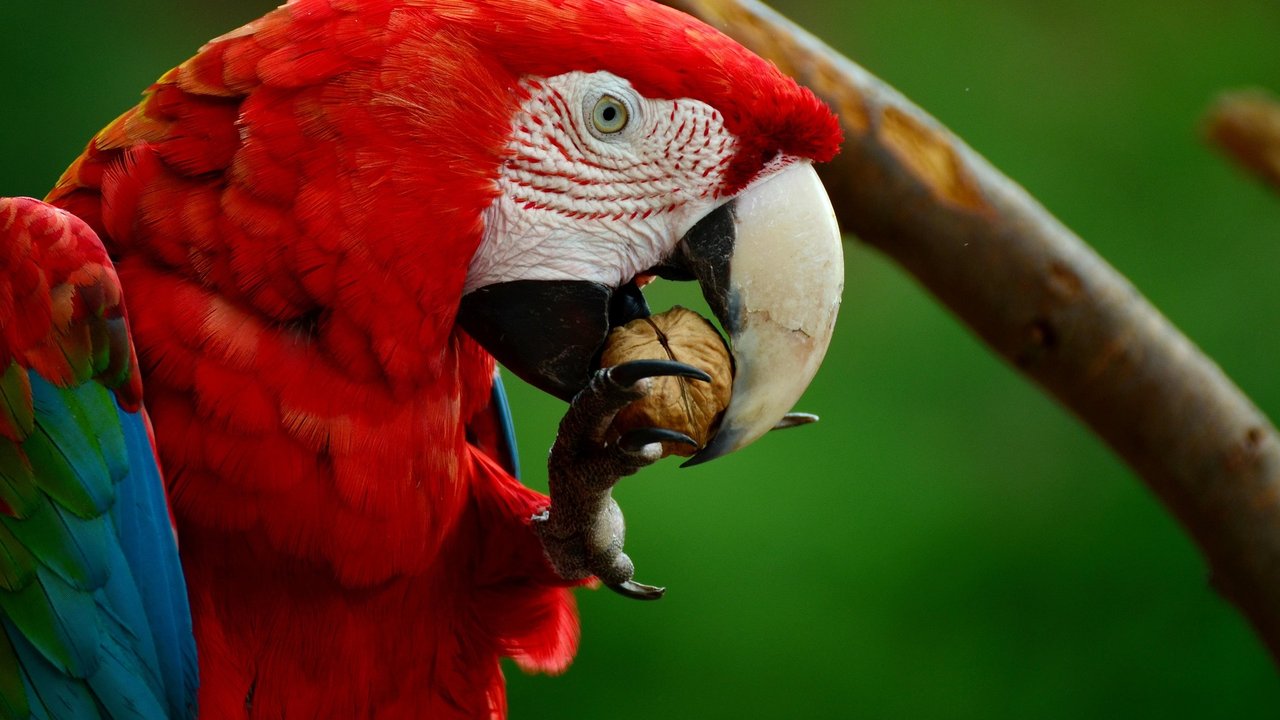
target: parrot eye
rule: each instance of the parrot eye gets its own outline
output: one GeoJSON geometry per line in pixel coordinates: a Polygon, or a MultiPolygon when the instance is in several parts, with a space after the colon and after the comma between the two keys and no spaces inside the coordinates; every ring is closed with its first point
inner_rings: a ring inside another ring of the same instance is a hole
{"type": "Polygon", "coordinates": [[[630,113],[626,104],[621,100],[611,95],[601,95],[597,101],[592,112],[592,124],[597,131],[603,134],[615,134],[626,128],[630,118],[630,113]]]}

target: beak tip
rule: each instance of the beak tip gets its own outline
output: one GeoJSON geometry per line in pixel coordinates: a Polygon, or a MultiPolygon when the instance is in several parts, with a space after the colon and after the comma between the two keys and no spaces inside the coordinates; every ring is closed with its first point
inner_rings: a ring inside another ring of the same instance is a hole
{"type": "Polygon", "coordinates": [[[746,443],[740,442],[742,433],[736,428],[725,428],[721,429],[707,445],[679,466],[683,469],[702,464],[731,453],[746,443]]]}

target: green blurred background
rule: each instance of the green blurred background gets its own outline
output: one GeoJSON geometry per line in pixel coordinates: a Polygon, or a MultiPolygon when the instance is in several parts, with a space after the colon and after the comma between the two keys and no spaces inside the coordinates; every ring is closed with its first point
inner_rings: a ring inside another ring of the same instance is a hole
{"type": "MultiPolygon", "coordinates": [[[[1277,672],[1241,618],[1207,587],[1204,562],[1148,491],[1079,424],[992,356],[898,268],[850,242],[844,310],[830,357],[799,409],[822,415],[821,425],[771,437],[735,456],[683,472],[671,460],[623,483],[617,493],[630,521],[628,544],[642,580],[670,586],[666,600],[642,605],[605,592],[579,592],[584,637],[578,660],[562,678],[529,677],[510,667],[510,704],[514,718],[1085,717],[1275,717],[1280,706],[1277,672]]],[[[1197,138],[1197,117],[1220,89],[1257,84],[1280,92],[1280,4],[1273,0],[1095,0],[1059,4],[1036,0],[794,0],[776,5],[926,107],[1095,246],[1212,356],[1272,417],[1280,415],[1280,283],[1280,201],[1215,157],[1197,138]]],[[[43,194],[92,133],[134,102],[143,86],[212,37],[252,18],[273,3],[247,0],[5,0],[0,48],[0,194],[43,194]]],[[[514,382],[512,392],[528,483],[545,488],[544,457],[564,406],[514,382]]]]}

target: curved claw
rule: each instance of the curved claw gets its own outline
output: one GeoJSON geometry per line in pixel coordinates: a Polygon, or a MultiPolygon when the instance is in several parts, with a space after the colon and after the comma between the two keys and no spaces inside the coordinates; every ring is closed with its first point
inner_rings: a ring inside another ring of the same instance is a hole
{"type": "Polygon", "coordinates": [[[687,435],[670,429],[649,427],[651,428],[640,428],[626,432],[618,440],[618,447],[627,452],[634,453],[641,451],[644,447],[653,443],[666,442],[676,442],[688,445],[694,448],[699,447],[697,442],[687,435]]]}
{"type": "Polygon", "coordinates": [[[649,377],[666,376],[677,376],[700,380],[704,382],[710,382],[711,378],[707,373],[693,366],[680,362],[665,360],[636,360],[616,365],[608,370],[610,379],[617,384],[624,387],[630,387],[641,380],[649,377]]]}
{"type": "Polygon", "coordinates": [[[793,412],[787,414],[772,427],[771,430],[782,430],[814,423],[819,422],[819,416],[808,413],[797,413],[793,412]]]}
{"type": "Polygon", "coordinates": [[[632,599],[649,601],[661,599],[665,593],[665,588],[640,583],[630,580],[622,582],[606,584],[609,589],[621,595],[632,599]]]}

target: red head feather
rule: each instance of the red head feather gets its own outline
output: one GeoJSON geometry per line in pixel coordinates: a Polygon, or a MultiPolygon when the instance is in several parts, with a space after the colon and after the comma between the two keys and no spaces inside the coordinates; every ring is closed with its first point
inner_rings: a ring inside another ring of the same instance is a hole
{"type": "Polygon", "coordinates": [[[549,76],[576,70],[589,72],[604,70],[629,80],[641,94],[651,98],[692,98],[708,104],[722,113],[727,129],[739,138],[739,153],[727,172],[725,194],[732,194],[778,153],[824,162],[835,156],[843,139],[839,124],[832,112],[808,90],[727,36],[684,13],[646,0],[510,0],[477,8],[473,2],[406,2],[431,7],[431,12],[469,27],[487,52],[517,75],[549,76]]]}

